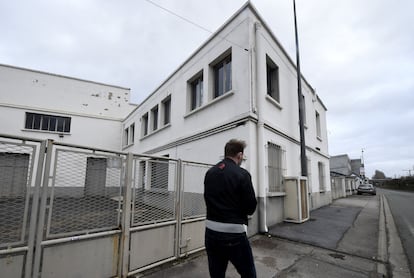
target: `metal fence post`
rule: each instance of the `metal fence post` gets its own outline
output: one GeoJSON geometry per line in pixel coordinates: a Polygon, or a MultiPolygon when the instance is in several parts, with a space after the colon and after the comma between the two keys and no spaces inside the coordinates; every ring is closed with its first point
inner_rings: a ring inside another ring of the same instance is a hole
{"type": "Polygon", "coordinates": [[[182,208],[183,210],[182,201],[182,193],[184,189],[183,176],[183,164],[181,159],[180,158],[177,162],[177,168],[176,179],[177,183],[176,192],[176,206],[175,206],[177,225],[177,229],[175,241],[175,254],[176,258],[180,258],[181,245],[182,223],[182,208]]]}
{"type": "Polygon", "coordinates": [[[131,212],[131,198],[133,186],[133,157],[133,153],[128,153],[127,158],[126,164],[125,181],[123,196],[122,217],[121,228],[122,230],[120,242],[119,261],[119,267],[120,277],[127,277],[129,269],[129,256],[130,252],[129,248],[130,244],[130,234],[131,212]]]}
{"type": "Polygon", "coordinates": [[[42,180],[43,167],[47,141],[42,141],[40,145],[37,162],[36,176],[35,185],[34,191],[32,199],[32,209],[30,217],[30,222],[28,240],[28,249],[25,268],[25,278],[29,278],[32,277],[33,257],[35,241],[36,229],[38,223],[37,221],[40,193],[41,184],[42,180]]]}
{"type": "Polygon", "coordinates": [[[41,258],[42,254],[42,248],[41,243],[43,238],[43,234],[45,222],[46,205],[48,193],[49,181],[52,177],[50,175],[50,171],[53,149],[53,140],[47,140],[46,158],[42,181],[42,186],[41,190],[42,194],[40,205],[39,216],[37,224],[35,247],[34,261],[33,268],[33,277],[38,277],[39,275],[41,258]]]}

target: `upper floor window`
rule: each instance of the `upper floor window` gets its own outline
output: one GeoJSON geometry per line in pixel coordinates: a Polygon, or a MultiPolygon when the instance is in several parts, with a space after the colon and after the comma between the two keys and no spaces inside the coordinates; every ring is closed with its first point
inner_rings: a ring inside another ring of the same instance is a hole
{"type": "Polygon", "coordinates": [[[316,122],[316,127],[317,137],[320,138],[321,138],[321,128],[320,115],[316,110],[315,114],[316,122]]]}
{"type": "Polygon", "coordinates": [[[279,69],[277,65],[267,56],[266,55],[266,59],[267,87],[267,95],[268,95],[278,102],[280,102],[279,83],[279,69]]]}
{"type": "Polygon", "coordinates": [[[157,105],[151,109],[152,126],[152,130],[154,131],[158,129],[158,105],[157,105]]]}
{"type": "Polygon", "coordinates": [[[128,127],[124,129],[123,145],[126,146],[130,145],[134,143],[135,133],[135,122],[128,127]]]}
{"type": "Polygon", "coordinates": [[[220,61],[213,66],[214,74],[214,98],[216,98],[231,90],[232,88],[232,75],[231,58],[231,54],[230,54],[220,61]]]}
{"type": "Polygon", "coordinates": [[[306,112],[306,102],[305,97],[302,93],[302,107],[303,111],[302,109],[303,121],[304,125],[308,124],[307,123],[306,112]]]}
{"type": "Polygon", "coordinates": [[[26,116],[25,127],[26,129],[41,130],[45,131],[58,132],[69,133],[71,125],[71,117],[64,117],[51,115],[32,113],[26,112],[26,116]]]}
{"type": "Polygon", "coordinates": [[[169,96],[162,101],[163,117],[163,124],[166,125],[170,123],[171,119],[171,96],[169,96]]]}
{"type": "Polygon", "coordinates": [[[143,135],[144,136],[148,134],[148,113],[147,113],[143,115],[141,121],[141,129],[142,127],[141,131],[143,135]]]}
{"type": "Polygon", "coordinates": [[[201,106],[202,102],[203,92],[203,74],[201,73],[194,78],[190,81],[190,110],[193,110],[201,106]]]}

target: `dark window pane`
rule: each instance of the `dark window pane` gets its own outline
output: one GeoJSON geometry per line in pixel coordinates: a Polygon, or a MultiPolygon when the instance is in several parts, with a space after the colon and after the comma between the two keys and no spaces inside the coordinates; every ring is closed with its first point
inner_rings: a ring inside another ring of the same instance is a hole
{"type": "Polygon", "coordinates": [[[42,119],[42,124],[41,129],[44,130],[49,130],[49,123],[50,117],[48,116],[43,116],[42,119]]]}
{"type": "Polygon", "coordinates": [[[34,115],[34,120],[33,129],[40,130],[41,115],[37,114],[34,115]]]}
{"type": "Polygon", "coordinates": [[[64,132],[70,132],[71,120],[71,118],[67,118],[66,117],[65,122],[64,132]]]}
{"type": "Polygon", "coordinates": [[[56,131],[56,117],[51,117],[49,121],[49,131],[56,131]]]}
{"type": "Polygon", "coordinates": [[[26,119],[25,128],[27,129],[31,129],[33,128],[34,114],[32,113],[26,113],[26,119]]]}
{"type": "Polygon", "coordinates": [[[232,87],[231,70],[231,61],[228,61],[227,65],[226,63],[226,77],[225,92],[229,91],[229,89],[230,91],[232,87]]]}
{"type": "Polygon", "coordinates": [[[57,117],[57,131],[59,132],[63,132],[64,130],[64,118],[59,117],[58,119],[57,117]]]}

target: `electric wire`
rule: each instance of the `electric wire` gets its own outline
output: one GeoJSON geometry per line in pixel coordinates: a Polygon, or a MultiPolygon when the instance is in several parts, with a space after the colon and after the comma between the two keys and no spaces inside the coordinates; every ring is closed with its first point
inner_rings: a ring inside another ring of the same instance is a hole
{"type": "MultiPolygon", "coordinates": [[[[180,19],[204,31],[211,34],[215,34],[212,31],[204,27],[199,24],[180,15],[171,10],[164,7],[156,3],[151,0],[144,0],[147,2],[158,8],[163,10],[180,19]]],[[[217,37],[230,43],[246,51],[250,51],[248,49],[226,38],[219,35],[217,35],[217,37]]]]}

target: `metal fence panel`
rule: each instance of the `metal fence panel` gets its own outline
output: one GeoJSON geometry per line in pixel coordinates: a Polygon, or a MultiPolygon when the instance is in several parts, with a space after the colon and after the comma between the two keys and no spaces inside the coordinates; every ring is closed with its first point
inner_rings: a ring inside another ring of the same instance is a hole
{"type": "Polygon", "coordinates": [[[46,238],[53,238],[77,234],[82,234],[99,231],[115,229],[119,227],[122,196],[122,187],[121,183],[123,170],[122,168],[125,158],[114,154],[106,153],[100,153],[84,150],[56,148],[52,173],[53,181],[49,189],[48,196],[48,200],[47,231],[46,238]]]}
{"type": "Polygon", "coordinates": [[[175,206],[177,194],[177,184],[176,180],[177,162],[173,160],[158,158],[150,158],[134,157],[134,186],[133,191],[132,222],[131,226],[138,226],[174,220],[176,216],[175,206]]]}
{"type": "Polygon", "coordinates": [[[182,173],[182,184],[183,182],[182,191],[182,214],[183,220],[198,217],[205,217],[206,211],[203,193],[204,191],[204,177],[211,165],[197,163],[191,162],[183,162],[182,173]]]}

